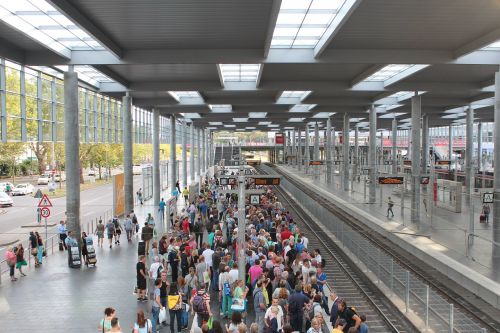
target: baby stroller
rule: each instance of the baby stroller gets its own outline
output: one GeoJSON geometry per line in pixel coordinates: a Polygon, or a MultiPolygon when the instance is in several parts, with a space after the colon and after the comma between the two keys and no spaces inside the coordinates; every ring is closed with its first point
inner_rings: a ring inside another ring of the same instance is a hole
{"type": "Polygon", "coordinates": [[[88,237],[86,238],[87,256],[87,265],[93,265],[95,266],[97,262],[95,249],[93,243],[93,239],[92,237],[88,237]]]}

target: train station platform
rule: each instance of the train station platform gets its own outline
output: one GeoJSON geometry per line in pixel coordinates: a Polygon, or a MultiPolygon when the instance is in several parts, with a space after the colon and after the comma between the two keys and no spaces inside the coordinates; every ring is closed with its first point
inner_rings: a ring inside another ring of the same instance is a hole
{"type": "Polygon", "coordinates": [[[307,175],[303,170],[299,171],[296,166],[288,166],[280,165],[279,170],[322,194],[333,203],[344,209],[348,209],[351,214],[375,230],[435,268],[463,287],[497,308],[500,308],[500,259],[495,260],[493,256],[491,238],[491,224],[484,224],[479,222],[479,217],[481,205],[478,197],[472,199],[471,205],[463,203],[462,208],[462,213],[455,213],[439,208],[428,205],[427,209],[421,204],[421,222],[419,226],[410,222],[410,208],[411,204],[409,194],[404,201],[404,212],[401,214],[401,203],[400,196],[395,195],[393,186],[383,186],[381,190],[377,184],[376,197],[376,203],[369,205],[365,199],[363,180],[352,182],[352,191],[342,191],[342,180],[339,174],[335,175],[331,185],[327,185],[324,173],[315,175],[312,166],[307,175]],[[471,208],[474,214],[475,234],[481,237],[474,237],[473,243],[468,246],[467,241],[469,218],[471,208]],[[387,218],[387,200],[390,195],[395,204],[393,218],[387,218]]]}

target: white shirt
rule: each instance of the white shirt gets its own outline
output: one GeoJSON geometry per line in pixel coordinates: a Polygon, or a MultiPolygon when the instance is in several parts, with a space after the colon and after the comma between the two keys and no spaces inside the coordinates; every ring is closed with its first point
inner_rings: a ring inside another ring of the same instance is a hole
{"type": "MultiPolygon", "coordinates": [[[[277,321],[278,329],[278,331],[280,331],[282,327],[282,323],[283,317],[284,316],[282,308],[278,304],[278,313],[276,317],[277,321]]],[[[271,306],[266,310],[265,317],[266,318],[270,317],[271,313],[272,313],[271,310],[272,306],[271,306]]]]}
{"type": "Polygon", "coordinates": [[[302,265],[302,272],[303,280],[304,284],[306,284],[310,282],[310,279],[309,274],[310,268],[309,268],[304,265],[302,265]]]}
{"type": "Polygon", "coordinates": [[[322,259],[321,255],[319,254],[314,257],[314,258],[319,265],[321,265],[322,259]]]}
{"type": "Polygon", "coordinates": [[[207,249],[205,249],[202,254],[204,256],[207,266],[212,267],[213,262],[212,258],[214,251],[209,248],[207,249]]]}
{"type": "Polygon", "coordinates": [[[306,237],[302,235],[301,238],[302,238],[302,242],[304,246],[304,248],[308,248],[308,238],[306,238],[306,237]]]}
{"type": "Polygon", "coordinates": [[[239,272],[238,270],[233,268],[233,269],[230,270],[229,275],[229,280],[230,284],[234,283],[237,279],[238,281],[239,272]]]}
{"type": "Polygon", "coordinates": [[[150,272],[150,277],[156,280],[158,276],[157,275],[158,269],[161,265],[162,266],[160,262],[156,262],[152,264],[151,264],[149,272],[150,272]]]}
{"type": "Polygon", "coordinates": [[[134,329],[138,330],[139,333],[148,333],[150,332],[152,328],[152,324],[150,320],[151,319],[147,319],[146,325],[142,328],[139,328],[138,324],[136,322],[134,325],[134,329]]]}

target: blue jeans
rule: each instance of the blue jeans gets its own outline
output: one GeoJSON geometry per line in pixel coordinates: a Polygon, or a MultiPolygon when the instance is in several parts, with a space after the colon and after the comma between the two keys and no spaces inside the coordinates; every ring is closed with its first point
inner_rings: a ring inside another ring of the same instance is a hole
{"type": "Polygon", "coordinates": [[[183,327],[187,327],[188,325],[188,312],[186,311],[181,310],[181,326],[183,327]]]}
{"type": "Polygon", "coordinates": [[[37,255],[39,263],[42,263],[43,255],[43,246],[41,245],[38,246],[38,251],[37,255]]]}
{"type": "Polygon", "coordinates": [[[218,269],[213,269],[212,285],[212,289],[215,291],[218,291],[219,279],[219,274],[218,269]]]}
{"type": "Polygon", "coordinates": [[[156,333],[157,331],[157,324],[158,326],[160,308],[158,307],[152,307],[151,316],[152,328],[152,332],[156,333]]]}

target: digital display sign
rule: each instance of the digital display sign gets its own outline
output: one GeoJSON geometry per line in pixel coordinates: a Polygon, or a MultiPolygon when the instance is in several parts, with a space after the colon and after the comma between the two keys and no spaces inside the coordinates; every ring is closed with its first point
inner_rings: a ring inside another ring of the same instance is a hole
{"type": "Polygon", "coordinates": [[[255,180],[255,185],[280,185],[280,178],[254,178],[255,180]]]}
{"type": "Polygon", "coordinates": [[[320,160],[315,160],[317,161],[311,161],[310,160],[309,165],[312,166],[324,165],[324,161],[320,160]]]}
{"type": "Polygon", "coordinates": [[[399,184],[403,184],[404,180],[404,177],[379,177],[378,180],[379,184],[388,185],[392,184],[395,185],[399,184]]]}

